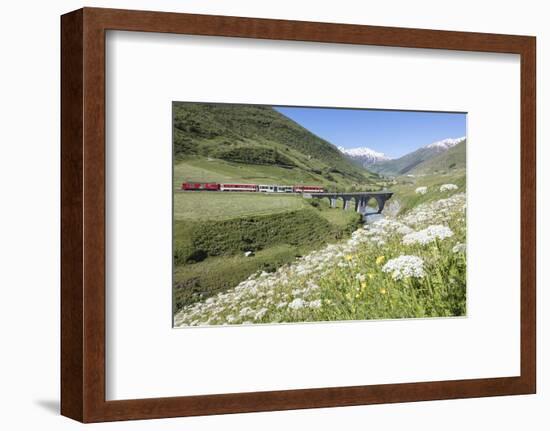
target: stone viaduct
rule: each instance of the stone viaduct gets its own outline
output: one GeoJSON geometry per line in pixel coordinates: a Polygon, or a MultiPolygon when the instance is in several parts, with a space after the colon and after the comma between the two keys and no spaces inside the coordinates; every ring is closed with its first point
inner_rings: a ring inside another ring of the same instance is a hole
{"type": "Polygon", "coordinates": [[[381,213],[385,205],[386,201],[392,197],[393,193],[385,191],[379,192],[361,192],[339,193],[332,193],[328,192],[318,193],[309,193],[308,195],[312,198],[317,198],[321,199],[326,198],[328,199],[332,208],[336,208],[338,199],[343,199],[343,209],[347,210],[351,208],[352,200],[354,201],[354,208],[356,212],[363,213],[370,199],[375,199],[378,206],[377,214],[381,213]]]}

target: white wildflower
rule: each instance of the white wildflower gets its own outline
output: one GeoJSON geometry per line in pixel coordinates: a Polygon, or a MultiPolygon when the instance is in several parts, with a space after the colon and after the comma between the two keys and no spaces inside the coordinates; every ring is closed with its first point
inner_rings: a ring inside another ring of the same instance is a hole
{"type": "Polygon", "coordinates": [[[396,231],[398,234],[405,235],[413,232],[413,229],[405,225],[404,224],[396,229],[396,231]]]}
{"type": "Polygon", "coordinates": [[[465,253],[466,251],[466,244],[462,243],[458,243],[452,248],[452,252],[455,253],[465,253]]]}
{"type": "Polygon", "coordinates": [[[312,308],[320,308],[321,306],[321,301],[322,300],[318,299],[309,302],[309,307],[312,308]]]}
{"type": "Polygon", "coordinates": [[[288,306],[289,308],[297,310],[303,308],[305,304],[303,300],[299,298],[297,298],[288,304],[288,306]]]}
{"type": "Polygon", "coordinates": [[[259,320],[267,313],[268,309],[266,308],[262,308],[254,315],[254,319],[257,320],[259,320]]]}
{"type": "Polygon", "coordinates": [[[466,197],[465,193],[457,193],[450,197],[433,202],[422,204],[418,206],[401,218],[401,221],[409,225],[417,226],[426,224],[427,223],[432,224],[447,223],[453,216],[453,214],[465,208],[466,201],[466,197]]]}
{"type": "Polygon", "coordinates": [[[420,231],[410,233],[404,236],[402,242],[406,245],[416,244],[420,244],[424,245],[434,241],[436,239],[444,239],[453,236],[454,233],[452,231],[449,227],[442,225],[432,225],[420,231]]]}
{"type": "Polygon", "coordinates": [[[310,280],[309,280],[306,282],[307,288],[305,289],[306,293],[307,293],[311,291],[317,290],[320,288],[317,284],[310,280]]]}
{"type": "Polygon", "coordinates": [[[415,193],[418,194],[423,195],[427,193],[427,187],[423,186],[415,189],[415,193]]]}
{"type": "Polygon", "coordinates": [[[239,316],[242,317],[244,317],[251,314],[254,311],[249,307],[245,307],[239,312],[239,316]]]}
{"type": "Polygon", "coordinates": [[[458,186],[454,184],[444,184],[440,186],[440,192],[443,192],[457,190],[458,188],[458,186]]]}
{"type": "Polygon", "coordinates": [[[391,273],[393,280],[400,280],[407,277],[412,277],[421,278],[425,275],[423,267],[423,261],[420,257],[408,255],[402,255],[397,258],[391,259],[383,266],[382,271],[387,273],[391,273]]]}

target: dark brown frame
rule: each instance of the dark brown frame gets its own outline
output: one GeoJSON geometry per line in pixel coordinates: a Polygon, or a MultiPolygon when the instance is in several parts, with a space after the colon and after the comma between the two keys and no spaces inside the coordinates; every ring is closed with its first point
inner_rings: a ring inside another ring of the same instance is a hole
{"type": "Polygon", "coordinates": [[[535,81],[536,41],[534,37],[294,21],[90,8],[84,8],[61,16],[61,156],[61,414],[83,422],[91,422],[341,406],[535,393],[536,389],[536,260],[536,173],[535,132],[536,124],[535,81]],[[105,30],[118,30],[319,42],[520,54],[521,61],[521,375],[512,377],[326,388],[109,401],[105,398],[105,30]]]}

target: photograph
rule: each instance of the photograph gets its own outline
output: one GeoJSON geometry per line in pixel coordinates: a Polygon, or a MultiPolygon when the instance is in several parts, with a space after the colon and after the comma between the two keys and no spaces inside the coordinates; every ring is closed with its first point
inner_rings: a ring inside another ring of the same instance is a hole
{"type": "Polygon", "coordinates": [[[173,327],[228,325],[455,317],[466,316],[466,226],[466,113],[201,103],[173,102],[173,327]]]}

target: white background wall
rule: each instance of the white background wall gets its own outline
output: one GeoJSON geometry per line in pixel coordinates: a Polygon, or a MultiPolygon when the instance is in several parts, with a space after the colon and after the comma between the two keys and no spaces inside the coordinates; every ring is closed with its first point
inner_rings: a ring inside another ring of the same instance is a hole
{"type": "MultiPolygon", "coordinates": [[[[231,0],[160,0],[90,1],[85,3],[59,0],[44,2],[21,1],[2,4],[0,88],[0,185],[2,208],[0,215],[0,318],[2,352],[0,356],[0,423],[4,429],[77,429],[83,426],[58,415],[59,395],[59,20],[59,15],[82,5],[350,23],[534,35],[538,37],[538,108],[539,220],[549,217],[548,173],[542,169],[550,160],[550,151],[542,145],[548,138],[548,128],[543,122],[550,114],[550,92],[544,76],[550,76],[549,30],[545,2],[525,0],[520,2],[494,1],[475,1],[447,2],[426,0],[370,2],[365,1],[231,0]]],[[[538,395],[297,411],[90,425],[87,429],[219,430],[224,429],[256,430],[261,429],[358,429],[461,430],[483,428],[505,430],[547,430],[550,423],[550,375],[544,363],[548,362],[550,343],[544,336],[550,325],[550,319],[540,311],[550,306],[549,295],[543,290],[550,273],[542,266],[549,254],[550,230],[539,221],[539,277],[538,283],[539,376],[538,395]]],[[[494,187],[500,186],[496,177],[494,187]]]]}

